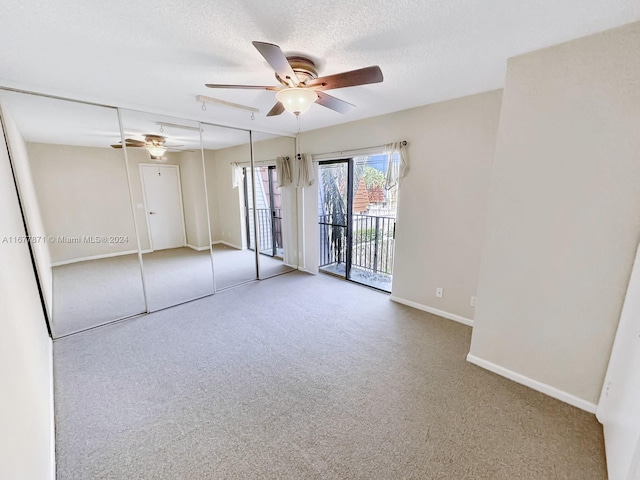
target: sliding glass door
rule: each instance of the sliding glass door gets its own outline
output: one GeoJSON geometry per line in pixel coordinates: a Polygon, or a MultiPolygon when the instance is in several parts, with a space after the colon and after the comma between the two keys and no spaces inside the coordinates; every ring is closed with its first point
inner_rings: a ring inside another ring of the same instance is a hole
{"type": "Polygon", "coordinates": [[[349,225],[349,213],[352,196],[351,182],[349,180],[351,171],[349,159],[335,161],[321,162],[319,166],[319,197],[318,201],[319,209],[319,267],[321,271],[346,278],[348,278],[349,261],[350,250],[347,246],[351,237],[349,225]]]}
{"type": "Polygon", "coordinates": [[[352,281],[390,292],[392,279],[396,212],[397,208],[397,187],[387,189],[385,184],[387,168],[393,167],[394,157],[390,163],[387,155],[370,155],[343,160],[320,162],[319,169],[319,264],[321,271],[346,278],[352,281]]]}

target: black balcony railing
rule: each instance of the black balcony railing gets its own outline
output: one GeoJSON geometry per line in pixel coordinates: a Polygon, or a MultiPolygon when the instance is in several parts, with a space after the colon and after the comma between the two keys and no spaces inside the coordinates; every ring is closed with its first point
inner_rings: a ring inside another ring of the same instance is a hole
{"type": "MultiPolygon", "coordinates": [[[[352,215],[351,266],[375,273],[391,275],[393,268],[393,247],[395,223],[395,218],[389,217],[362,215],[352,215]]],[[[346,262],[347,234],[347,226],[346,215],[319,215],[320,250],[320,267],[346,262]]]]}
{"type": "Polygon", "coordinates": [[[353,215],[352,254],[352,265],[376,273],[381,273],[391,275],[393,267],[393,243],[394,237],[395,219],[390,217],[371,216],[363,215],[353,215]]]}
{"type": "MultiPolygon", "coordinates": [[[[260,252],[272,255],[277,255],[279,251],[283,249],[282,234],[282,209],[267,209],[257,209],[257,213],[259,233],[260,252]]],[[[254,248],[253,235],[251,231],[250,238],[250,249],[254,248]]],[[[249,209],[250,221],[252,222],[253,209],[249,209]]]]}
{"type": "Polygon", "coordinates": [[[320,252],[319,266],[321,267],[332,264],[341,264],[346,262],[347,226],[347,216],[343,214],[328,214],[319,216],[320,252]]]}

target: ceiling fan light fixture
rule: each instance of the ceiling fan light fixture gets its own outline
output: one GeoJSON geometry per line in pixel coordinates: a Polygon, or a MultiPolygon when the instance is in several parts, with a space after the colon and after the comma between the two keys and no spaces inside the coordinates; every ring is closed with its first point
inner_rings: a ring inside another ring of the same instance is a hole
{"type": "Polygon", "coordinates": [[[290,112],[295,114],[297,116],[308,111],[313,103],[319,98],[316,92],[308,88],[295,87],[293,88],[286,88],[281,90],[276,93],[276,99],[281,102],[285,109],[290,112]]]}
{"type": "Polygon", "coordinates": [[[154,159],[161,158],[167,150],[167,148],[161,145],[148,145],[144,147],[148,150],[148,151],[152,159],[154,159]]]}

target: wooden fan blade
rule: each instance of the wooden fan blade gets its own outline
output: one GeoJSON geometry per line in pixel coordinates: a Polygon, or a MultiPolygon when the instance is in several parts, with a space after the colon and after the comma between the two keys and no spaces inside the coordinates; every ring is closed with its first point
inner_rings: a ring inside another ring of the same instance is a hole
{"type": "Polygon", "coordinates": [[[147,142],[139,140],[126,138],[125,141],[126,146],[131,147],[142,147],[146,145],[146,143],[147,142]]]}
{"type": "Polygon", "coordinates": [[[348,113],[355,105],[349,103],[327,94],[323,92],[317,91],[318,98],[315,102],[325,107],[333,110],[343,114],[348,113]]]}
{"type": "Polygon", "coordinates": [[[266,115],[267,117],[271,116],[275,116],[279,115],[283,113],[285,109],[283,104],[282,103],[278,101],[273,107],[266,115]]]}
{"type": "Polygon", "coordinates": [[[246,85],[242,85],[220,84],[205,84],[206,87],[210,88],[233,89],[248,89],[267,90],[276,91],[280,90],[280,87],[274,86],[268,86],[246,85]]]}
{"type": "Polygon", "coordinates": [[[371,66],[360,69],[333,75],[313,79],[306,84],[310,87],[318,87],[317,90],[325,90],[342,88],[367,84],[378,83],[383,81],[383,75],[379,66],[371,66]]]}
{"type": "Polygon", "coordinates": [[[290,79],[294,85],[298,85],[299,80],[286,57],[279,46],[273,44],[255,41],[252,42],[252,43],[282,80],[290,79]]]}
{"type": "Polygon", "coordinates": [[[115,144],[110,146],[113,148],[120,149],[122,148],[122,144],[115,144]]]}

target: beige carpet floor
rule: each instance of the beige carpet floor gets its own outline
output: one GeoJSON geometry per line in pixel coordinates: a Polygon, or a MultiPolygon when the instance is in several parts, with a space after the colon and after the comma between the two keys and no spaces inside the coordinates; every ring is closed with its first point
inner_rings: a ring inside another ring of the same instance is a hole
{"type": "Polygon", "coordinates": [[[324,275],[290,274],[255,282],[176,307],[54,341],[54,360],[58,480],[125,479],[566,479],[606,479],[602,430],[594,416],[465,362],[472,329],[458,323],[391,302],[385,294],[324,275]]]}
{"type": "MultiPolygon", "coordinates": [[[[53,268],[53,319],[52,324],[54,337],[60,337],[126,317],[145,312],[144,297],[138,255],[119,256],[64,265],[53,268]]],[[[199,252],[187,247],[182,247],[143,254],[143,261],[149,310],[154,311],[214,293],[210,251],[199,252]]]]}
{"type": "MultiPolygon", "coordinates": [[[[216,290],[221,290],[227,288],[249,281],[256,279],[256,273],[255,252],[247,249],[241,250],[229,246],[225,244],[213,244],[213,250],[214,270],[216,282],[216,290]]],[[[292,270],[280,260],[266,255],[260,255],[260,277],[264,278],[288,272],[292,270]]]]}

